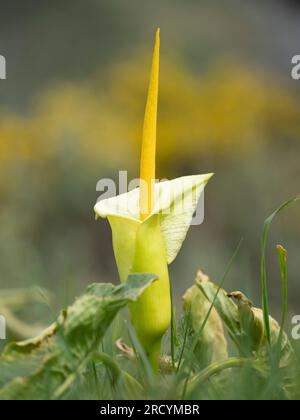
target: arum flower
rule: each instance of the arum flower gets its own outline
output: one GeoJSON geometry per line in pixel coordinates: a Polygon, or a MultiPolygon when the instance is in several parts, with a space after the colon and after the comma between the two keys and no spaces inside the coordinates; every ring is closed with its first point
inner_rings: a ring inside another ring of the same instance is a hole
{"type": "Polygon", "coordinates": [[[159,57],[160,40],[158,28],[156,38],[148,95],[144,120],[140,175],[140,187],[121,195],[100,201],[95,206],[96,217],[107,218],[111,226],[114,252],[121,282],[125,282],[130,273],[153,273],[158,276],[158,280],[149,286],[137,302],[132,303],[129,308],[132,322],[140,341],[144,348],[154,368],[157,369],[162,337],[170,326],[171,318],[171,302],[168,266],[176,257],[181,247],[191,223],[199,198],[212,174],[182,177],[174,180],[155,183],[155,157],[159,67],[159,57]]]}

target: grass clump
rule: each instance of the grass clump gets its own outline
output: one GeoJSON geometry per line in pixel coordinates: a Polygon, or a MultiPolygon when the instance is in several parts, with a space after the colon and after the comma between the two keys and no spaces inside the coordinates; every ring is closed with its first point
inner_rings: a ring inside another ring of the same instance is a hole
{"type": "Polygon", "coordinates": [[[1,377],[0,382],[0,399],[174,399],[183,400],[190,399],[279,400],[300,398],[299,351],[293,347],[284,330],[287,316],[288,280],[287,251],[280,245],[276,246],[282,282],[282,316],[280,324],[270,316],[268,292],[266,256],[269,232],[272,221],[283,210],[300,199],[296,198],[285,203],[265,221],[262,234],[261,280],[262,286],[262,309],[255,307],[249,298],[239,291],[228,293],[224,288],[227,276],[240,248],[240,242],[218,286],[205,274],[199,270],[194,283],[184,296],[183,314],[177,318],[173,307],[171,328],[163,343],[163,352],[159,361],[159,372],[155,372],[133,328],[122,311],[129,303],[136,301],[157,278],[155,274],[132,274],[122,285],[100,284],[91,285],[75,303],[61,313],[56,322],[36,338],[8,344],[0,356],[1,377]]]}

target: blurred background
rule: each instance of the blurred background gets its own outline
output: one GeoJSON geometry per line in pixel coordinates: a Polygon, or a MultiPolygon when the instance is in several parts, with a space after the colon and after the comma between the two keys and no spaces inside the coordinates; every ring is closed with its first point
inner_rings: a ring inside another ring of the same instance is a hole
{"type": "MultiPolygon", "coordinates": [[[[171,178],[191,174],[216,172],[206,191],[206,220],[202,226],[192,227],[180,255],[170,268],[178,310],[182,293],[190,286],[199,267],[219,282],[240,239],[245,239],[224,286],[229,290],[243,290],[260,307],[260,238],[263,221],[281,203],[299,193],[300,164],[300,83],[291,79],[291,58],[300,52],[300,2],[289,0],[209,0],[154,0],[150,2],[138,0],[56,0],[32,1],[14,0],[0,4],[0,53],[7,59],[7,80],[0,82],[0,291],[26,289],[27,302],[38,301],[19,315],[31,325],[38,321],[46,324],[91,282],[106,281],[119,282],[111,245],[111,233],[106,221],[95,222],[93,207],[97,199],[96,184],[99,179],[108,177],[118,180],[118,170],[129,170],[129,179],[138,177],[142,126],[155,29],[161,27],[161,70],[158,133],[158,178],[171,178]],[[50,310],[38,306],[48,297],[42,289],[51,291],[50,310]],[[30,289],[34,284],[42,288],[33,299],[30,289]]],[[[279,317],[281,306],[281,285],[275,249],[277,243],[284,245],[289,253],[289,309],[291,314],[300,313],[299,244],[300,238],[299,207],[295,206],[280,216],[273,226],[269,249],[268,264],[272,313],[279,317]]]]}

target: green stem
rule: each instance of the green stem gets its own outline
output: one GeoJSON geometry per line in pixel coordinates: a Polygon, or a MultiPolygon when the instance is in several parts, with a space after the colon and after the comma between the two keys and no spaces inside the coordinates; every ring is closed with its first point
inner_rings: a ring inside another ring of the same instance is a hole
{"type": "Polygon", "coordinates": [[[147,349],[147,355],[149,359],[150,363],[154,373],[157,374],[159,373],[160,369],[159,363],[161,347],[161,343],[162,339],[159,339],[151,348],[147,349]]]}
{"type": "Polygon", "coordinates": [[[241,368],[245,366],[249,361],[248,359],[234,358],[229,358],[229,359],[219,362],[214,363],[209,366],[201,372],[195,376],[190,382],[187,389],[188,393],[192,393],[194,390],[200,386],[211,377],[225,370],[232,368],[241,368]]]}
{"type": "Polygon", "coordinates": [[[114,386],[121,376],[122,372],[120,368],[113,358],[107,354],[102,352],[96,352],[93,356],[93,361],[96,363],[101,363],[107,367],[111,373],[112,379],[112,386],[113,384],[114,386]]]}
{"type": "Polygon", "coordinates": [[[115,385],[119,379],[123,378],[124,383],[125,387],[128,391],[129,395],[134,391],[137,395],[144,392],[142,385],[133,377],[127,372],[122,370],[112,357],[102,352],[96,352],[93,358],[93,362],[100,363],[104,364],[111,372],[112,380],[112,385],[115,385]]]}

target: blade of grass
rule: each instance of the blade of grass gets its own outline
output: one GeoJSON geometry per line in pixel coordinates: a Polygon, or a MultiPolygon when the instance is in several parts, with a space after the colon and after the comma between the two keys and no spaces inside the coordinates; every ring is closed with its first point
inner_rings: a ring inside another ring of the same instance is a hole
{"type": "Polygon", "coordinates": [[[276,216],[288,207],[293,204],[300,200],[300,196],[298,196],[289,200],[284,203],[273,213],[265,220],[263,227],[261,239],[261,254],[262,252],[261,261],[261,272],[262,294],[262,301],[264,320],[267,339],[270,346],[271,344],[271,336],[269,316],[269,300],[268,293],[267,276],[266,255],[270,229],[272,222],[276,216]]]}
{"type": "Polygon", "coordinates": [[[281,349],[281,345],[285,326],[287,315],[287,302],[288,292],[287,279],[288,275],[287,256],[287,251],[281,245],[277,245],[278,260],[281,274],[282,284],[282,293],[283,297],[282,308],[282,317],[281,321],[280,332],[278,342],[279,350],[281,349]]]}
{"type": "Polygon", "coordinates": [[[112,357],[105,353],[100,352],[96,352],[93,356],[93,360],[94,364],[102,364],[108,368],[111,373],[112,379],[112,384],[114,387],[121,375],[121,370],[119,366],[112,357]]]}
{"type": "Polygon", "coordinates": [[[185,324],[184,337],[182,346],[179,359],[177,368],[177,372],[179,371],[181,364],[187,341],[188,332],[190,324],[191,318],[191,307],[189,307],[187,315],[185,320],[185,324]]]}
{"type": "Polygon", "coordinates": [[[171,354],[172,366],[174,370],[175,368],[175,348],[178,344],[177,329],[175,313],[175,311],[173,303],[173,298],[172,287],[170,287],[171,307],[171,354]]]}
{"type": "Polygon", "coordinates": [[[132,328],[130,324],[127,324],[128,333],[129,337],[132,347],[134,350],[137,357],[138,361],[140,361],[142,368],[145,373],[146,380],[149,386],[151,387],[153,386],[155,381],[154,379],[154,375],[152,367],[142,345],[140,343],[133,328],[132,328]]]}
{"type": "MultiPolygon", "coordinates": [[[[111,385],[112,385],[113,380],[110,369],[109,370],[106,364],[104,364],[107,375],[105,375],[105,382],[108,382],[110,386],[111,385]]],[[[104,341],[104,340],[101,342],[101,346],[102,352],[99,352],[105,354],[106,352],[104,341]]],[[[103,383],[102,385],[103,389],[106,389],[106,383],[103,383]]]]}
{"type": "Polygon", "coordinates": [[[92,360],[91,363],[92,376],[93,376],[97,399],[100,400],[101,398],[101,396],[99,388],[99,380],[96,367],[94,360],[92,360]]]}

